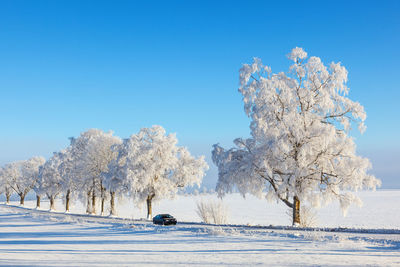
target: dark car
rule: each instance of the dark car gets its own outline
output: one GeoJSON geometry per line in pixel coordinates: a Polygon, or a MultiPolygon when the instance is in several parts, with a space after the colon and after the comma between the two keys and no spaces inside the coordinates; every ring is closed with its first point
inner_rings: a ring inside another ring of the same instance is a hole
{"type": "Polygon", "coordinates": [[[168,214],[158,214],[153,218],[153,222],[154,224],[165,225],[176,225],[177,221],[174,217],[168,214]]]}

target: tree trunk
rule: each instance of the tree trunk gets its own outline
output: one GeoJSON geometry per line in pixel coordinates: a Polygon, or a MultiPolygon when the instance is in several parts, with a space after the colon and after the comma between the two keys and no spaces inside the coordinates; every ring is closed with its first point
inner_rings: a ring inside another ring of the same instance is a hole
{"type": "Polygon", "coordinates": [[[40,204],[41,198],[38,194],[36,197],[36,207],[37,209],[40,208],[40,204]]]}
{"type": "Polygon", "coordinates": [[[115,192],[110,192],[111,197],[110,200],[110,215],[112,216],[116,215],[115,210],[115,192]]]}
{"type": "Polygon", "coordinates": [[[69,208],[70,204],[69,206],[70,203],[70,190],[67,190],[66,199],[66,207],[65,205],[66,212],[70,212],[69,211],[70,206],[69,208]]]}
{"type": "Polygon", "coordinates": [[[55,210],[54,204],[55,200],[54,202],[54,196],[53,195],[49,197],[50,203],[50,210],[55,210]]]}
{"type": "Polygon", "coordinates": [[[105,214],[104,213],[105,195],[105,190],[103,186],[102,181],[101,182],[100,186],[101,194],[101,215],[105,214]]]}
{"type": "Polygon", "coordinates": [[[19,194],[20,198],[20,205],[24,205],[25,194],[23,193],[21,193],[19,194]]]}
{"type": "Polygon", "coordinates": [[[152,217],[152,199],[154,198],[154,194],[150,195],[147,198],[147,219],[149,219],[149,221],[152,217]]]}
{"type": "Polygon", "coordinates": [[[102,197],[101,202],[101,215],[105,214],[104,213],[104,206],[105,202],[104,204],[105,200],[105,197],[102,197]]]}
{"type": "Polygon", "coordinates": [[[298,225],[300,225],[300,201],[297,196],[294,196],[293,199],[293,226],[298,225]]]}
{"type": "Polygon", "coordinates": [[[92,207],[91,214],[96,214],[96,200],[95,189],[93,189],[92,194],[92,207]]]}
{"type": "Polygon", "coordinates": [[[6,204],[9,204],[10,199],[11,195],[11,192],[7,190],[6,193],[6,204]]]}
{"type": "Polygon", "coordinates": [[[87,206],[86,213],[89,214],[91,213],[91,192],[90,189],[87,193],[87,206]]]}

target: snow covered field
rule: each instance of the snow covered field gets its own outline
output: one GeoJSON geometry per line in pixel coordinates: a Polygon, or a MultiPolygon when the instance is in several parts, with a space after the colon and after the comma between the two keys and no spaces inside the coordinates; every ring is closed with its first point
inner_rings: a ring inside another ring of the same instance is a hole
{"type": "MultiPolygon", "coordinates": [[[[0,205],[0,265],[23,266],[43,266],[48,265],[71,266],[95,266],[106,265],[110,266],[149,265],[185,265],[190,264],[203,266],[218,265],[232,266],[236,265],[299,266],[313,265],[334,266],[340,265],[359,266],[396,266],[400,265],[400,209],[396,203],[400,197],[400,191],[361,192],[360,195],[364,202],[364,207],[360,209],[356,207],[351,208],[347,217],[343,218],[338,207],[334,204],[319,211],[319,226],[325,227],[382,228],[398,230],[374,230],[364,234],[358,230],[353,233],[344,232],[302,231],[254,228],[243,226],[213,226],[201,224],[180,224],[171,227],[155,226],[144,220],[129,220],[143,218],[146,210],[132,209],[130,202],[119,204],[120,216],[130,219],[104,218],[96,216],[83,216],[45,211],[47,202],[42,203],[44,210],[33,210],[28,208],[34,206],[34,200],[27,201],[25,207],[0,205]]],[[[249,197],[244,200],[236,194],[226,196],[223,201],[230,206],[230,224],[289,225],[290,218],[285,214],[286,207],[249,197]]],[[[154,214],[161,212],[169,212],[182,221],[200,221],[195,211],[196,201],[215,198],[214,194],[201,196],[182,196],[175,200],[157,203],[154,207],[154,214]]],[[[77,204],[71,213],[83,212],[83,207],[77,204]]],[[[62,211],[62,204],[60,200],[56,206],[62,211]]]]}
{"type": "MultiPolygon", "coordinates": [[[[359,192],[358,195],[364,204],[361,208],[357,206],[350,206],[347,216],[344,218],[337,202],[317,210],[318,224],[319,227],[338,227],[392,229],[400,229],[400,205],[397,204],[400,199],[400,190],[379,190],[374,192],[370,191],[359,192]]],[[[258,199],[251,195],[247,195],[245,199],[240,194],[228,194],[223,198],[223,202],[229,207],[229,224],[262,225],[290,225],[292,218],[286,214],[288,209],[283,203],[270,203],[263,199],[258,199]]],[[[178,221],[195,222],[202,222],[196,212],[196,206],[199,201],[219,200],[215,194],[202,194],[195,196],[191,195],[187,196],[179,196],[173,200],[165,200],[153,203],[153,214],[164,213],[170,213],[176,217],[178,221]]],[[[144,205],[142,209],[135,207],[129,200],[120,201],[116,205],[119,217],[133,219],[141,219],[146,217],[146,209],[144,205]]],[[[71,213],[79,213],[84,214],[86,209],[80,202],[75,202],[71,209],[71,213]]],[[[34,208],[36,204],[35,195],[31,194],[29,199],[25,201],[25,207],[34,208]]],[[[56,203],[56,210],[60,212],[64,211],[63,201],[59,200],[56,203]]],[[[49,210],[49,205],[48,199],[44,198],[41,205],[43,210],[49,210]]],[[[11,202],[12,205],[19,205],[18,198],[14,194],[14,201],[11,202]]],[[[0,202],[4,201],[4,197],[0,196],[0,202]]],[[[108,210],[108,204],[105,209],[108,210]]]]}

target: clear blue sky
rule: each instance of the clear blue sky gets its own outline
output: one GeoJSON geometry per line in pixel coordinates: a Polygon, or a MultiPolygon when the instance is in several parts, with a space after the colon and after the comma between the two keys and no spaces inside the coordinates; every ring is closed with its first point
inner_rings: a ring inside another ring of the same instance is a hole
{"type": "MultiPolygon", "coordinates": [[[[252,57],[259,57],[276,72],[286,71],[290,63],[285,56],[294,46],[303,47],[309,54],[321,57],[324,62],[339,61],[349,70],[350,97],[364,105],[367,112],[367,131],[363,136],[355,135],[360,153],[371,158],[374,168],[372,172],[382,179],[384,188],[400,188],[400,113],[399,108],[400,90],[400,1],[184,1],[137,2],[131,1],[22,1],[0,1],[0,118],[1,122],[0,141],[0,164],[37,155],[46,157],[68,145],[68,138],[90,128],[112,130],[121,137],[127,137],[141,128],[157,124],[164,126],[170,132],[176,132],[181,144],[186,146],[196,155],[204,154],[209,160],[212,144],[218,143],[230,148],[233,138],[249,136],[249,122],[244,113],[240,95],[237,91],[238,83],[238,71],[242,64],[251,62],[252,57]]],[[[215,167],[209,162],[212,167],[205,180],[205,185],[213,187],[217,179],[215,167]]]]}

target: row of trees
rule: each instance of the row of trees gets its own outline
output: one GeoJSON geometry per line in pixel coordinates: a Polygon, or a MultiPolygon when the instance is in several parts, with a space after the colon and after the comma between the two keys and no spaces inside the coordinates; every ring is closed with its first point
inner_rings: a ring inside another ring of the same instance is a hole
{"type": "Polygon", "coordinates": [[[148,219],[152,216],[152,202],[159,199],[173,197],[179,190],[188,186],[199,185],[208,167],[203,156],[197,158],[193,157],[185,147],[177,146],[177,139],[175,134],[169,134],[160,126],[154,126],[150,128],[144,128],[129,138],[122,140],[111,132],[107,133],[97,129],[91,129],[82,133],[78,138],[70,138],[70,145],[65,149],[55,153],[47,161],[42,157],[35,157],[28,160],[9,163],[0,169],[0,193],[5,192],[7,204],[14,190],[20,197],[20,202],[23,206],[26,194],[33,189],[37,196],[37,207],[40,207],[40,197],[45,196],[50,200],[50,209],[54,210],[54,200],[60,196],[64,199],[66,212],[70,210],[70,203],[72,199],[76,199],[86,204],[86,211],[90,214],[96,214],[96,202],[100,200],[101,214],[105,213],[105,201],[110,200],[110,215],[116,215],[115,198],[122,195],[126,195],[132,198],[139,205],[146,202],[148,219]]]}

